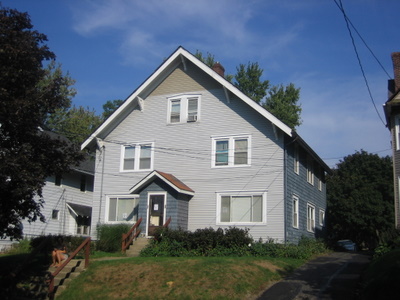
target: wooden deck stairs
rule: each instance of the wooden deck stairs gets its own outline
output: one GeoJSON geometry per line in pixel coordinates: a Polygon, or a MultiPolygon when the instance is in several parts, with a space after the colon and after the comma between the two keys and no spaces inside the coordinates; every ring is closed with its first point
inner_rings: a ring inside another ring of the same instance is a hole
{"type": "MultiPolygon", "coordinates": [[[[85,270],[84,267],[84,260],[82,259],[72,259],[64,269],[56,276],[54,281],[55,293],[55,298],[56,298],[65,290],[72,279],[77,277],[81,272],[85,270]]],[[[54,272],[55,268],[54,267],[50,267],[49,272],[54,272]]]]}

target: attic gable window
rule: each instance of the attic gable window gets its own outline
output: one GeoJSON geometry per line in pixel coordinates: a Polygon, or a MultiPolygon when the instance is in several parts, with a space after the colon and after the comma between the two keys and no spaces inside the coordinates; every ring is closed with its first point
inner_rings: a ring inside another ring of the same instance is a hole
{"type": "Polygon", "coordinates": [[[150,170],[153,168],[153,155],[154,143],[145,143],[143,144],[139,144],[124,146],[122,146],[121,155],[121,166],[120,168],[121,172],[131,171],[135,171],[150,170]]]}
{"type": "Polygon", "coordinates": [[[185,96],[174,97],[168,99],[168,123],[173,124],[178,123],[183,123],[198,122],[200,115],[200,96],[196,95],[187,95],[185,96]]]}

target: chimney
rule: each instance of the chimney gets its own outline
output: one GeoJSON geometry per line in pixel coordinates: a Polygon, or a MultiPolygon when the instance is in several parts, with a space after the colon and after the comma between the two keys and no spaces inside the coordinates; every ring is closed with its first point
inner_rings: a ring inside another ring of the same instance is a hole
{"type": "MultiPolygon", "coordinates": [[[[225,70],[223,66],[218,62],[216,62],[212,67],[213,70],[221,76],[224,77],[224,74],[225,70]]],[[[398,53],[399,55],[399,63],[400,61],[400,53],[398,53]]],[[[399,66],[399,72],[400,70],[400,64],[399,66]]],[[[400,88],[400,85],[399,86],[400,88]]]]}
{"type": "Polygon", "coordinates": [[[393,53],[392,54],[392,58],[394,74],[394,86],[393,93],[397,92],[400,88],[400,52],[395,52],[393,53]]]}

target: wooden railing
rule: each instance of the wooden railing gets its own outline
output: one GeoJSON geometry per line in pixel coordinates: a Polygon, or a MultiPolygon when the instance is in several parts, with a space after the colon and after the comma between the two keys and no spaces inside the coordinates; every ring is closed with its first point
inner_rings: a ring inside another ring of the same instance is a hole
{"type": "Polygon", "coordinates": [[[165,228],[167,228],[169,225],[171,221],[171,217],[169,217],[169,218],[163,226],[165,228]]]}
{"type": "Polygon", "coordinates": [[[122,234],[122,252],[125,253],[128,247],[132,242],[141,232],[140,228],[139,230],[138,228],[142,221],[142,218],[140,218],[132,227],[127,234],[122,234]]]}
{"type": "Polygon", "coordinates": [[[89,260],[90,248],[91,239],[92,238],[88,237],[83,242],[67,259],[67,260],[58,267],[50,276],[50,280],[48,293],[49,299],[53,300],[54,298],[54,279],[63,269],[78,253],[81,250],[85,247],[85,263],[84,267],[87,268],[89,264],[89,260]]]}

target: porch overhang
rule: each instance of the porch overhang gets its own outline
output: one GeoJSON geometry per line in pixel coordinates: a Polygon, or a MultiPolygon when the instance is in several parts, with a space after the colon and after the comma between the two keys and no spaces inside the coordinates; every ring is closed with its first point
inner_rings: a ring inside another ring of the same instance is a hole
{"type": "Polygon", "coordinates": [[[189,187],[173,175],[171,174],[155,170],[150,173],[141,180],[128,191],[132,194],[137,193],[140,189],[156,179],[156,178],[160,179],[167,184],[172,188],[179,193],[191,196],[194,196],[195,192],[189,187]]]}
{"type": "Polygon", "coordinates": [[[88,206],[81,205],[72,203],[67,203],[67,206],[76,217],[80,216],[83,217],[91,217],[92,212],[92,208],[88,206]]]}

